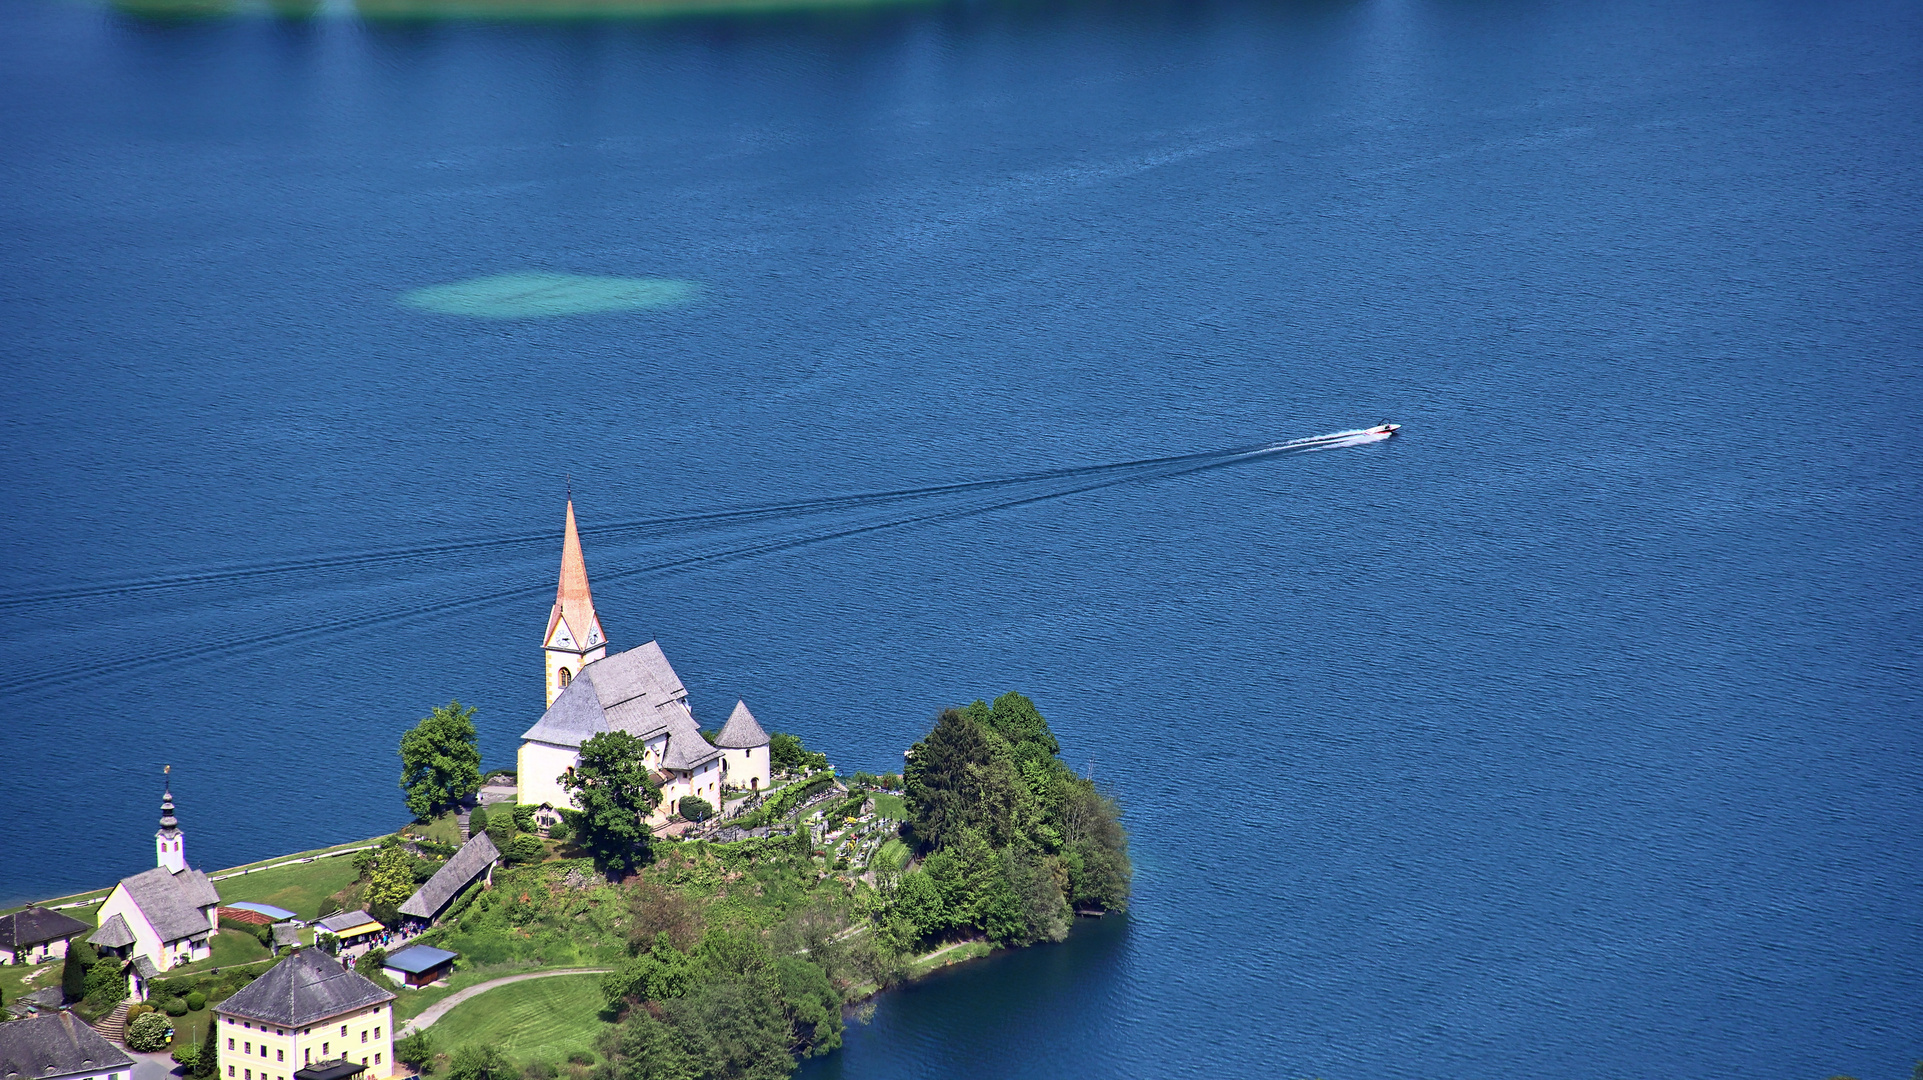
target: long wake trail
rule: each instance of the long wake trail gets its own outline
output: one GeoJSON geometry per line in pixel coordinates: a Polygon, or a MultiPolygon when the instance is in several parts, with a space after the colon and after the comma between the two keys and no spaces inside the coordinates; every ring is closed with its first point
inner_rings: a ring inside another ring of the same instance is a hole
{"type": "MultiPolygon", "coordinates": [[[[679,533],[986,491],[1027,484],[1217,460],[1230,460],[1253,453],[1277,452],[1295,443],[1318,443],[1338,436],[1325,436],[1282,444],[1262,444],[1085,466],[1068,467],[965,482],[820,497],[610,523],[581,531],[590,540],[679,533]]],[[[91,598],[103,598],[225,584],[344,569],[358,569],[489,550],[554,544],[559,538],[558,531],[494,535],[426,544],[257,563],[244,563],[142,578],[85,584],[56,589],[0,593],[0,610],[91,598]]]]}
{"type": "MultiPolygon", "coordinates": [[[[835,501],[858,500],[842,508],[959,493],[988,494],[1021,483],[1068,479],[1074,483],[1040,492],[1029,492],[806,533],[764,538],[666,558],[632,567],[600,571],[596,580],[613,581],[759,557],[893,529],[954,521],[995,511],[1030,505],[1123,484],[1151,482],[1269,458],[1378,441],[1365,431],[1345,431],[1313,438],[1110,464],[1053,470],[987,480],[793,502],[743,510],[645,520],[647,524],[687,521],[761,511],[776,506],[813,508],[835,501]]],[[[505,588],[445,601],[345,616],[256,636],[243,643],[224,642],[129,656],[66,671],[0,679],[0,692],[59,684],[185,662],[207,656],[231,657],[345,632],[439,616],[545,594],[552,586],[544,584],[505,588]]],[[[503,545],[504,538],[461,543],[460,551],[503,545]]],[[[413,551],[444,549],[454,545],[430,545],[413,551]]],[[[613,526],[598,531],[604,536],[625,526],[613,526]]],[[[552,543],[556,537],[544,534],[533,539],[552,543]]]]}

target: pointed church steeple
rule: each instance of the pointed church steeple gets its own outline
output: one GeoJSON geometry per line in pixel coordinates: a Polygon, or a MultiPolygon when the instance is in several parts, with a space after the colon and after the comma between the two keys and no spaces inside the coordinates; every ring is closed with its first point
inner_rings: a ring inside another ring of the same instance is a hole
{"type": "Polygon", "coordinates": [[[556,600],[551,612],[543,647],[546,659],[546,701],[550,706],[581,668],[606,656],[606,640],[594,608],[571,499],[567,503],[565,534],[556,600]]]}
{"type": "Polygon", "coordinates": [[[165,782],[159,823],[160,827],[156,834],[157,865],[176,873],[187,868],[184,856],[184,838],[179,827],[171,794],[170,775],[171,765],[163,767],[163,776],[168,778],[165,782]]]}

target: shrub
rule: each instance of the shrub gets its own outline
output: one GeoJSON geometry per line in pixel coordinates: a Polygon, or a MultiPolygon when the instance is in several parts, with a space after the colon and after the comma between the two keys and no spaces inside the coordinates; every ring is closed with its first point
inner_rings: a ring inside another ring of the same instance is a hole
{"type": "Polygon", "coordinates": [[[558,1072],[553,1065],[543,1061],[532,1061],[524,1067],[521,1074],[522,1080],[554,1080],[558,1072]]]}
{"type": "Polygon", "coordinates": [[[178,1039],[173,1042],[170,1052],[171,1058],[178,1064],[185,1067],[185,1075],[192,1075],[201,1051],[200,1045],[183,1040],[178,1039]]]}
{"type": "Polygon", "coordinates": [[[902,787],[902,777],[898,774],[891,773],[880,777],[880,786],[889,791],[900,791],[902,787]]]}
{"type": "Polygon", "coordinates": [[[578,1065],[588,1065],[593,1063],[593,1056],[586,1052],[577,1050],[571,1053],[567,1059],[569,1064],[578,1065]]]}
{"type": "Polygon", "coordinates": [[[470,838],[475,835],[486,830],[490,818],[485,805],[477,805],[469,814],[469,834],[470,838]]]}
{"type": "Polygon", "coordinates": [[[533,806],[515,805],[511,812],[517,830],[526,833],[533,833],[538,831],[538,827],[533,806]]]}
{"type": "Polygon", "coordinates": [[[449,1070],[449,1080],[515,1080],[516,1073],[499,1048],[492,1045],[471,1045],[460,1048],[452,1054],[449,1070]]]}
{"type": "Polygon", "coordinates": [[[694,796],[688,796],[681,799],[678,804],[678,813],[685,819],[698,822],[713,816],[714,811],[713,806],[704,799],[694,796]]]}
{"type": "Polygon", "coordinates": [[[434,1052],[428,1031],[420,1031],[413,1035],[397,1040],[393,1043],[394,1055],[396,1060],[413,1068],[422,1075],[429,1075],[432,1071],[434,1052]]]}
{"type": "Polygon", "coordinates": [[[149,1012],[134,1019],[125,1029],[125,1042],[128,1049],[138,1052],[157,1052],[167,1047],[170,1026],[167,1018],[157,1013],[149,1012]]]}
{"type": "Polygon", "coordinates": [[[205,993],[196,990],[186,995],[185,1000],[190,1011],[200,1011],[206,1007],[208,999],[205,993]]]}
{"type": "Polygon", "coordinates": [[[190,1010],[186,999],[175,997],[168,997],[161,1002],[161,1007],[170,1017],[177,1017],[184,1016],[190,1010]]]}
{"type": "Polygon", "coordinates": [[[515,836],[509,844],[504,854],[509,864],[517,864],[539,862],[546,856],[546,849],[539,837],[529,833],[522,833],[515,836]]]}
{"type": "Polygon", "coordinates": [[[571,838],[573,834],[572,828],[568,820],[564,817],[561,821],[550,826],[548,832],[549,837],[558,841],[565,841],[571,838]]]}

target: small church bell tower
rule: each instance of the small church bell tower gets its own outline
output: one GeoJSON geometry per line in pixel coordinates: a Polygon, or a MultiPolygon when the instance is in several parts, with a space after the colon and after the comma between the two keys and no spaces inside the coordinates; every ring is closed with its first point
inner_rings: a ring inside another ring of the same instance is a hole
{"type": "Polygon", "coordinates": [[[544,643],[546,678],[546,702],[549,706],[584,666],[605,657],[607,643],[593,605],[571,498],[567,504],[564,544],[556,600],[551,612],[544,643]]]}
{"type": "MultiPolygon", "coordinates": [[[[178,873],[186,868],[184,853],[184,836],[179,828],[171,795],[170,778],[164,788],[159,829],[156,834],[157,865],[174,873],[178,873]]],[[[171,766],[164,766],[163,775],[168,776],[171,766]]]]}

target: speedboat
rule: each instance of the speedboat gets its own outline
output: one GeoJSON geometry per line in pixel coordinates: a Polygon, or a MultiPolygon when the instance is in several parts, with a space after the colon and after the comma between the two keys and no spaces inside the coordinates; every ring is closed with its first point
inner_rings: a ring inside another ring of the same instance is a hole
{"type": "Polygon", "coordinates": [[[1366,430],[1364,434],[1378,434],[1388,436],[1393,436],[1399,432],[1401,425],[1393,423],[1386,422],[1375,427],[1366,430]]]}

